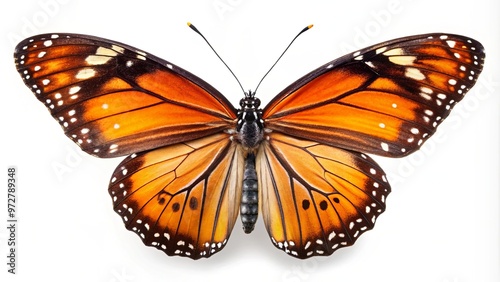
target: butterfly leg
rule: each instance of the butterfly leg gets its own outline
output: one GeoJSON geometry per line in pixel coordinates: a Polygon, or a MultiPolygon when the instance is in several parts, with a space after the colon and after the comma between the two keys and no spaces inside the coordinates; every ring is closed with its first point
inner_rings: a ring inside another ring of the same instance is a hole
{"type": "Polygon", "coordinates": [[[241,218],[243,225],[244,232],[248,234],[252,232],[254,228],[257,219],[258,213],[258,187],[257,176],[255,166],[255,156],[253,153],[249,153],[245,161],[244,177],[243,182],[242,194],[240,210],[241,218]]]}

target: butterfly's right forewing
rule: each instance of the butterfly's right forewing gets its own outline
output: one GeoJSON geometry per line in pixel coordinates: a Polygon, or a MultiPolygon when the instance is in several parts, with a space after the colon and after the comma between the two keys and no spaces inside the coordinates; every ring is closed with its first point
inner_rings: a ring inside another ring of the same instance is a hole
{"type": "Polygon", "coordinates": [[[466,93],[475,83],[482,70],[485,55],[483,46],[477,41],[460,35],[442,34],[424,34],[396,39],[375,45],[344,56],[324,65],[301,78],[276,96],[266,107],[263,112],[263,118],[268,129],[346,149],[392,157],[402,157],[415,151],[436,131],[436,127],[447,117],[454,105],[462,99],[466,93]]]}

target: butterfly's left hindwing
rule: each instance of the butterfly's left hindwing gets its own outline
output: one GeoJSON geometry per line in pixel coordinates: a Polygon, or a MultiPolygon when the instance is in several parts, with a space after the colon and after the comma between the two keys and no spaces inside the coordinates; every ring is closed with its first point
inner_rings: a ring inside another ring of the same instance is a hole
{"type": "Polygon", "coordinates": [[[101,157],[114,157],[152,149],[170,144],[191,140],[233,128],[236,120],[236,111],[224,96],[204,81],[171,63],[124,44],[92,36],[73,34],[45,34],[29,38],[19,43],[14,53],[17,69],[26,84],[40,101],[46,105],[52,115],[62,126],[66,135],[88,153],[101,157]]]}
{"type": "Polygon", "coordinates": [[[129,156],[119,165],[113,174],[109,188],[109,193],[113,199],[114,209],[123,219],[126,228],[138,234],[146,245],[155,247],[169,255],[179,255],[196,259],[210,256],[219,251],[225,246],[237,218],[240,204],[243,167],[243,157],[241,147],[230,141],[227,134],[221,133],[204,138],[165,147],[129,156]]]}

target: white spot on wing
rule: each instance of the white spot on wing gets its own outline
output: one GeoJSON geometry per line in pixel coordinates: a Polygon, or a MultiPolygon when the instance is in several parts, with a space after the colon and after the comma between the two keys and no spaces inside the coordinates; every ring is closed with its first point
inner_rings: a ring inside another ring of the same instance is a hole
{"type": "Polygon", "coordinates": [[[112,57],[106,56],[93,55],[89,55],[85,60],[89,65],[102,65],[107,63],[112,57]]]}
{"type": "Polygon", "coordinates": [[[419,95],[423,98],[427,100],[431,100],[432,98],[429,94],[425,93],[419,93],[419,95]]]}
{"type": "Polygon", "coordinates": [[[86,69],[82,69],[76,74],[76,78],[79,79],[87,79],[92,77],[95,76],[96,73],[94,69],[90,68],[84,68],[86,69]]]}
{"type": "Polygon", "coordinates": [[[384,142],[381,142],[381,147],[384,151],[388,152],[389,150],[388,144],[384,142]]]}
{"type": "Polygon", "coordinates": [[[395,48],[395,49],[390,50],[383,53],[386,56],[391,56],[404,55],[403,49],[399,48],[395,48]]]}
{"type": "Polygon", "coordinates": [[[69,89],[69,94],[71,95],[77,93],[79,90],[80,92],[81,87],[77,86],[74,86],[69,89]]]}
{"type": "Polygon", "coordinates": [[[433,90],[427,87],[422,86],[420,89],[423,93],[432,94],[433,92],[433,90]]]}
{"type": "Polygon", "coordinates": [[[112,49],[117,52],[120,53],[122,53],[123,54],[125,49],[123,47],[115,45],[112,45],[112,49]]]}
{"type": "Polygon", "coordinates": [[[388,58],[390,62],[394,63],[394,64],[406,66],[409,65],[413,65],[415,60],[418,59],[414,56],[392,56],[388,58]]]}
{"type": "Polygon", "coordinates": [[[109,146],[110,153],[113,153],[117,151],[118,146],[117,144],[113,144],[109,146]]]}
{"type": "Polygon", "coordinates": [[[448,40],[445,42],[449,45],[448,46],[452,48],[455,47],[456,43],[457,42],[452,40],[448,40]]]}
{"type": "Polygon", "coordinates": [[[102,47],[98,47],[95,53],[95,55],[100,56],[106,56],[113,57],[117,55],[117,52],[114,50],[108,48],[102,47]]]}
{"type": "Polygon", "coordinates": [[[411,78],[417,80],[423,80],[425,79],[425,75],[418,69],[417,68],[413,68],[407,67],[405,71],[405,76],[409,78],[411,78]]]}
{"type": "Polygon", "coordinates": [[[382,53],[387,50],[387,47],[380,47],[382,48],[378,48],[376,51],[376,54],[382,53]]]}

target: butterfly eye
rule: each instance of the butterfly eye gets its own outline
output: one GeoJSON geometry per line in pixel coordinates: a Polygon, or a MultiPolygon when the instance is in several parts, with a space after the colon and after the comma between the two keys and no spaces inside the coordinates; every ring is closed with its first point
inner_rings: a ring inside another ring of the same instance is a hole
{"type": "Polygon", "coordinates": [[[248,96],[240,100],[240,107],[243,109],[255,109],[259,108],[260,104],[261,104],[260,99],[257,98],[253,96],[248,96]]]}
{"type": "Polygon", "coordinates": [[[255,109],[256,108],[260,107],[261,102],[259,101],[261,100],[256,98],[254,105],[255,109]]]}

